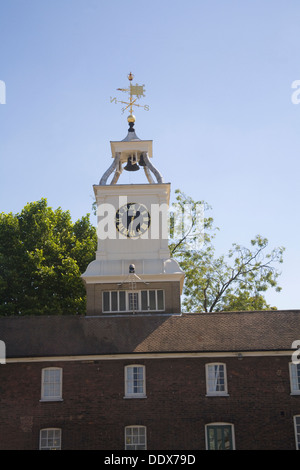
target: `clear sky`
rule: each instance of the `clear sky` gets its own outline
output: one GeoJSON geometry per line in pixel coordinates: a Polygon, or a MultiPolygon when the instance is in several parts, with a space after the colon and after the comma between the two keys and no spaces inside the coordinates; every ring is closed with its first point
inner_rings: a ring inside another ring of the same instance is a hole
{"type": "MultiPolygon", "coordinates": [[[[115,89],[128,86],[127,74],[131,71],[135,76],[134,83],[145,84],[146,96],[141,102],[149,105],[150,111],[136,110],[136,132],[139,138],[153,141],[153,162],[174,189],[179,188],[197,200],[204,200],[212,206],[211,214],[220,228],[216,243],[219,251],[227,251],[234,241],[247,246],[256,233],[269,238],[270,248],[283,245],[286,249],[280,282],[282,293],[267,293],[267,301],[281,309],[299,309],[300,223],[299,217],[300,135],[300,104],[292,103],[292,83],[300,78],[300,0],[140,0],[136,2],[120,0],[0,0],[0,80],[6,85],[6,104],[0,104],[0,212],[20,212],[26,203],[45,197],[51,207],[69,210],[74,221],[92,210],[93,188],[111,163],[110,140],[123,140],[127,133],[127,115],[121,113],[121,106],[110,102],[110,97],[125,98],[115,89]]],[[[134,182],[134,175],[124,171],[122,183],[134,182]]]]}

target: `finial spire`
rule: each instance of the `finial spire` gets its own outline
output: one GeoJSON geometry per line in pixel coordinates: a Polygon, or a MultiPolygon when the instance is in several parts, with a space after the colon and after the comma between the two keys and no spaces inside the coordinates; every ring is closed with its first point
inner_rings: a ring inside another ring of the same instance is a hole
{"type": "Polygon", "coordinates": [[[149,105],[141,105],[136,102],[140,98],[145,96],[144,94],[145,92],[144,85],[131,85],[134,78],[134,75],[130,72],[127,77],[129,81],[129,88],[119,88],[116,90],[124,92],[129,93],[129,101],[125,101],[119,100],[115,97],[110,97],[110,102],[121,103],[125,105],[122,109],[122,115],[128,108],[130,113],[127,119],[129,126],[129,132],[134,132],[133,127],[136,119],[133,113],[133,106],[140,107],[147,111],[149,110],[149,105]]]}

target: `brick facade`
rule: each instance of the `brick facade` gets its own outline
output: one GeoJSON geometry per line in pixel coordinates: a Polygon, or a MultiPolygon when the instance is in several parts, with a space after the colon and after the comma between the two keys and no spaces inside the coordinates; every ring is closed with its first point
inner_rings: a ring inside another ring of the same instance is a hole
{"type": "Polygon", "coordinates": [[[103,359],[33,362],[12,362],[0,366],[0,449],[39,449],[39,429],[56,427],[62,429],[62,449],[115,450],[124,450],[124,427],[130,425],[142,425],[147,427],[147,450],[205,450],[205,425],[211,423],[230,423],[234,425],[235,448],[241,450],[269,449],[274,450],[295,450],[295,436],[293,416],[300,415],[300,395],[291,395],[289,371],[290,356],[267,355],[263,353],[254,357],[244,355],[242,359],[228,356],[194,357],[178,357],[139,359],[133,356],[125,359],[103,359]],[[41,372],[43,367],[61,367],[63,371],[63,402],[41,402],[41,372]],[[206,396],[205,363],[220,362],[226,364],[229,396],[206,396]],[[146,398],[124,398],[124,367],[130,364],[143,364],[146,369],[146,398]]]}

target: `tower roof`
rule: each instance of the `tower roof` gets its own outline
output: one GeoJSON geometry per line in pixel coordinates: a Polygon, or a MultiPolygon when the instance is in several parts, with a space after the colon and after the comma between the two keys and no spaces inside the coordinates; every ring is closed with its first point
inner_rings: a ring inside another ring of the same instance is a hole
{"type": "Polygon", "coordinates": [[[131,123],[130,121],[129,126],[128,133],[126,137],[122,140],[123,142],[140,141],[139,137],[136,134],[135,130],[133,126],[134,123],[131,123]]]}

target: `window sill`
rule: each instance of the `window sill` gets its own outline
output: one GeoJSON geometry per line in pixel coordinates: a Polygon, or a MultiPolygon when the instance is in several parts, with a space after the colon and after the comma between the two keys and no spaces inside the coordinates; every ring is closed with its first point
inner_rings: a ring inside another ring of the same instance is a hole
{"type": "MultiPolygon", "coordinates": [[[[122,311],[102,311],[102,314],[105,315],[120,315],[124,314],[125,315],[132,314],[133,312],[133,310],[126,310],[122,311]]],[[[134,310],[134,313],[139,314],[145,314],[150,313],[148,314],[157,313],[165,313],[165,309],[161,310],[134,310]]]]}
{"type": "Polygon", "coordinates": [[[300,391],[294,391],[290,393],[290,395],[297,396],[298,395],[299,396],[300,395],[300,391]]]}
{"type": "Polygon", "coordinates": [[[218,393],[220,394],[214,393],[210,393],[205,395],[207,397],[226,397],[231,396],[227,393],[218,393]]]}
{"type": "Polygon", "coordinates": [[[139,395],[135,396],[124,396],[123,399],[145,399],[148,397],[145,395],[139,395]]]}
{"type": "Polygon", "coordinates": [[[40,399],[39,401],[44,403],[45,402],[63,402],[63,399],[61,398],[53,398],[49,399],[40,399]]]}

